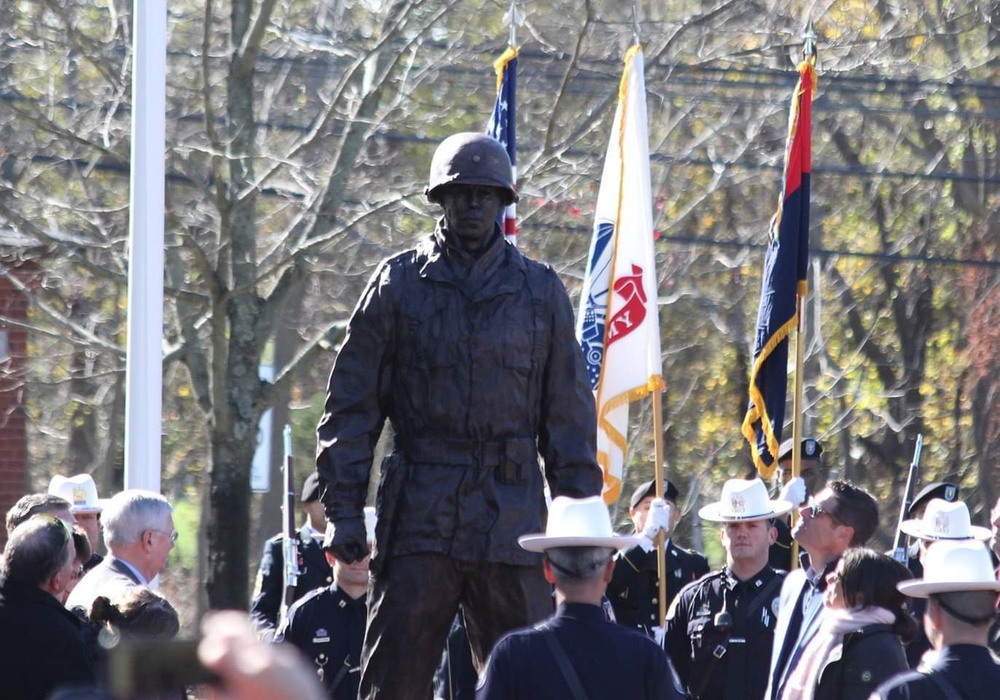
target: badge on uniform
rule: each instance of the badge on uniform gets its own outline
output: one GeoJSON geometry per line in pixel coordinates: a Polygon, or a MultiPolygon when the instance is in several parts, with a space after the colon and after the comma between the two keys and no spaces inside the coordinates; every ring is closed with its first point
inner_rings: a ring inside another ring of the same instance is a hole
{"type": "Polygon", "coordinates": [[[954,502],[957,496],[957,487],[953,485],[947,485],[944,492],[944,500],[950,502],[954,502]]]}
{"type": "Polygon", "coordinates": [[[315,631],[315,636],[311,642],[315,644],[322,643],[327,643],[331,640],[328,631],[324,628],[320,628],[315,631]]]}

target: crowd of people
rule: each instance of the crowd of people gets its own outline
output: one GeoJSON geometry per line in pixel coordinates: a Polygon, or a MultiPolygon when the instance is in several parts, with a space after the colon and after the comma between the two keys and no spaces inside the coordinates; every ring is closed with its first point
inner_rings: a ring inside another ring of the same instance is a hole
{"type": "MultiPolygon", "coordinates": [[[[483,134],[463,133],[445,139],[434,154],[426,195],[444,211],[430,235],[380,265],[355,309],[329,379],[324,413],[317,430],[316,469],[299,493],[306,519],[290,549],[279,535],[266,543],[249,613],[214,613],[201,622],[203,638],[189,661],[210,685],[193,692],[178,677],[139,689],[141,697],[178,698],[189,692],[248,700],[341,700],[514,699],[692,698],[705,700],[992,698],[1000,687],[1000,665],[988,647],[996,642],[999,500],[989,528],[975,526],[955,484],[931,484],[917,495],[902,526],[913,545],[896,559],[870,548],[881,517],[876,499],[852,482],[828,478],[817,439],[782,443],[774,494],[760,478],[729,479],[697,516],[717,526],[725,564],[711,572],[705,555],[682,548],[673,536],[682,512],[675,484],[640,483],[628,502],[634,533],[616,535],[603,499],[594,402],[568,296],[556,273],[505,242],[496,218],[518,198],[504,147],[483,134]],[[374,508],[367,503],[376,445],[386,421],[393,425],[394,447],[382,462],[374,508]],[[286,606],[285,551],[298,557],[294,601],[286,606]]],[[[26,495],[7,514],[8,539],[0,564],[0,625],[19,633],[0,636],[0,684],[4,698],[108,698],[121,650],[139,640],[167,642],[180,631],[175,608],[154,590],[177,536],[169,502],[159,494],[128,489],[100,502],[90,476],[54,477],[49,493],[26,495]]]]}

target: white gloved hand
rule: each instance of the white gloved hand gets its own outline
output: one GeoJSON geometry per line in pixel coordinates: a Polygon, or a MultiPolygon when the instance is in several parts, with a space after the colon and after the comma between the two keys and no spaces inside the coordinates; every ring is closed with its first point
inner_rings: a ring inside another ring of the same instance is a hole
{"type": "Polygon", "coordinates": [[[780,494],[779,500],[791,502],[796,508],[806,500],[806,488],[805,483],[802,477],[795,477],[782,487],[780,494]]]}
{"type": "Polygon", "coordinates": [[[655,549],[655,539],[661,531],[669,535],[671,524],[671,517],[672,509],[671,505],[661,498],[654,498],[648,511],[644,528],[641,534],[642,538],[639,544],[647,553],[655,549]]]}
{"type": "Polygon", "coordinates": [[[659,626],[652,626],[651,630],[654,640],[658,646],[662,646],[664,634],[664,628],[659,626]]]}

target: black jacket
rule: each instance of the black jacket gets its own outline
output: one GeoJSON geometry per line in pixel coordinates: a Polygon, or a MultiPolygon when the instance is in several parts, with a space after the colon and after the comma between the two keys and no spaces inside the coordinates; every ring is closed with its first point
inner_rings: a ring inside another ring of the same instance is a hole
{"type": "Polygon", "coordinates": [[[7,582],[0,585],[0,661],[0,697],[22,700],[44,700],[56,689],[64,686],[92,684],[95,680],[93,661],[86,647],[83,635],[83,622],[74,614],[68,610],[53,596],[37,588],[7,582]]]}
{"type": "MultiPolygon", "coordinates": [[[[268,540],[265,544],[259,567],[250,609],[251,620],[257,633],[266,638],[274,634],[283,593],[284,575],[283,535],[279,534],[268,540]]],[[[326,559],[320,542],[312,536],[310,527],[304,526],[297,533],[299,576],[295,592],[295,601],[316,589],[325,587],[333,583],[332,569],[326,559]]]]}
{"type": "Polygon", "coordinates": [[[881,700],[949,700],[948,696],[937,683],[942,681],[950,686],[961,700],[978,700],[984,698],[996,698],[1000,692],[1000,664],[986,647],[970,645],[956,645],[943,648],[926,672],[910,672],[896,676],[880,686],[872,696],[881,700]]]}
{"type": "Polygon", "coordinates": [[[376,571],[387,556],[437,552],[459,560],[519,564],[537,563],[538,557],[519,548],[518,536],[543,530],[543,483],[537,455],[542,454],[552,495],[588,496],[600,493],[603,478],[595,457],[596,417],[569,299],[554,270],[524,257],[496,231],[485,252],[473,259],[447,245],[440,223],[437,231],[413,249],[383,261],[356,307],[330,377],[324,414],[318,427],[317,468],[325,484],[324,503],[327,518],[334,523],[350,518],[360,523],[375,446],[385,419],[390,419],[395,433],[394,451],[383,463],[377,503],[378,519],[373,566],[376,571]]]}
{"type": "Polygon", "coordinates": [[[835,649],[821,670],[814,700],[867,700],[871,694],[881,683],[909,668],[902,644],[889,625],[875,624],[845,636],[842,646],[835,649]]]}
{"type": "MultiPolygon", "coordinates": [[[[614,611],[617,622],[651,634],[651,627],[659,625],[657,558],[655,549],[647,553],[639,545],[618,554],[612,580],[608,586],[606,593],[614,611]]],[[[708,560],[702,555],[676,546],[673,542],[669,540],[666,551],[667,590],[666,607],[670,605],[683,586],[702,577],[709,572],[708,560]]]]}
{"type": "MultiPolygon", "coordinates": [[[[584,691],[593,700],[620,698],[632,700],[679,700],[684,697],[666,655],[648,637],[606,620],[602,607],[579,603],[565,603],[543,624],[550,629],[584,691]]],[[[570,700],[574,697],[554,655],[538,627],[511,633],[500,640],[491,654],[476,695],[478,700],[510,700],[544,698],[548,700],[570,700]]]]}

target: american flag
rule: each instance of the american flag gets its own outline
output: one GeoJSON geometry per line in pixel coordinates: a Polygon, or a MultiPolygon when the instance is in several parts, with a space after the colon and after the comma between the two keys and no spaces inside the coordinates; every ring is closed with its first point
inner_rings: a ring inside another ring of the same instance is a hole
{"type": "MultiPolygon", "coordinates": [[[[516,77],[518,49],[509,46],[494,63],[497,80],[496,100],[486,133],[504,145],[511,161],[515,186],[517,181],[516,148],[516,77]]],[[[512,203],[503,211],[498,219],[505,236],[510,242],[516,245],[516,204],[512,203]]]]}

